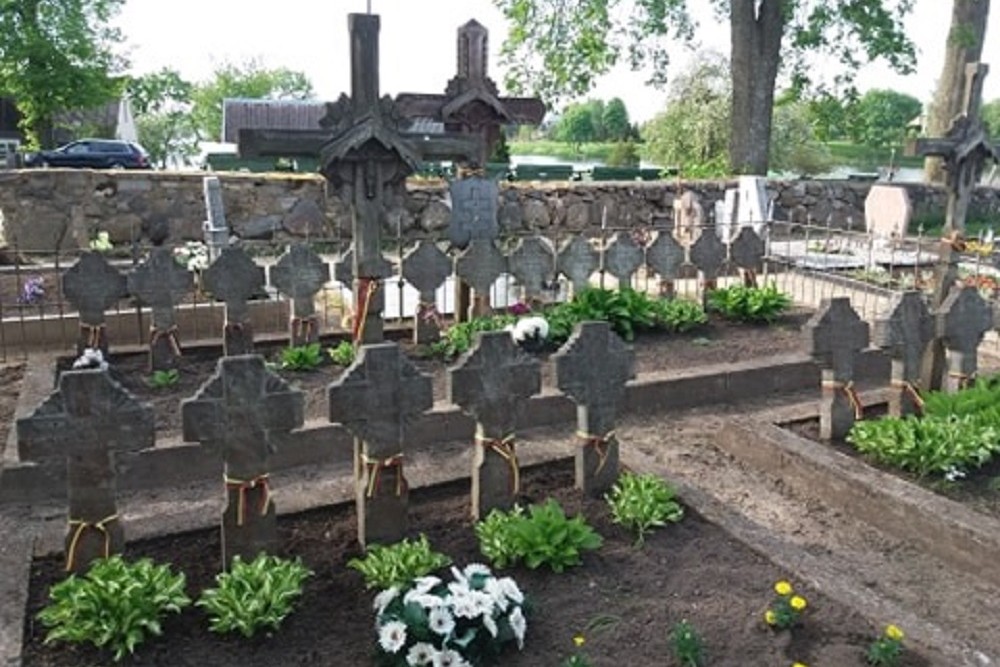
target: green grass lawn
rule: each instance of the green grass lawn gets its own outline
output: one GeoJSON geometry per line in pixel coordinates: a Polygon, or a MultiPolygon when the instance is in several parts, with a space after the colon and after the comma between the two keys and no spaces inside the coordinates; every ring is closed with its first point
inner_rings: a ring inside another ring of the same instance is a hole
{"type": "MultiPolygon", "coordinates": [[[[578,145],[548,140],[539,140],[526,142],[520,141],[512,141],[508,143],[511,155],[539,155],[568,160],[579,161],[593,160],[605,162],[614,144],[610,142],[604,142],[586,143],[578,145]]],[[[642,148],[640,144],[639,149],[642,155],[642,148]]]]}
{"type": "Polygon", "coordinates": [[[895,146],[895,156],[892,155],[892,147],[880,148],[874,148],[843,141],[827,142],[826,146],[830,152],[834,164],[849,165],[856,168],[874,171],[879,167],[886,167],[891,161],[897,166],[904,167],[919,168],[923,166],[923,158],[917,157],[907,157],[903,155],[903,146],[895,146]]]}

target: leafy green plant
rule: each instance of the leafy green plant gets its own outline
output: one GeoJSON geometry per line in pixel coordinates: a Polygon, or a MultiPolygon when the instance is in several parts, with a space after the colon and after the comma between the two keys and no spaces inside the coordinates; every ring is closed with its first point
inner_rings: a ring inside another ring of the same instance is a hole
{"type": "Polygon", "coordinates": [[[451,359],[464,353],[470,349],[475,341],[477,333],[481,332],[501,330],[517,321],[517,316],[510,314],[498,314],[482,317],[473,318],[466,322],[457,323],[444,330],[441,334],[441,339],[432,345],[430,349],[432,354],[446,359],[451,359]]]}
{"type": "Polygon", "coordinates": [[[719,312],[725,319],[755,323],[772,323],[792,305],[790,297],[777,289],[772,283],[763,287],[753,287],[741,285],[735,285],[710,291],[708,298],[710,307],[719,312]]]}
{"type": "Polygon", "coordinates": [[[294,346],[283,349],[281,353],[280,365],[283,370],[304,371],[312,370],[319,366],[322,362],[322,355],[320,343],[311,343],[303,346],[294,346]]]}
{"type": "Polygon", "coordinates": [[[765,612],[764,617],[765,622],[769,627],[780,630],[790,628],[796,624],[808,605],[806,598],[800,595],[796,594],[791,584],[784,580],[780,580],[774,584],[775,597],[765,612]]]}
{"type": "Polygon", "coordinates": [[[174,386],[180,379],[179,371],[176,369],[170,369],[168,370],[159,370],[153,371],[147,381],[149,386],[155,389],[164,389],[174,386]]]}
{"type": "Polygon", "coordinates": [[[884,630],[882,634],[870,646],[866,657],[868,664],[883,667],[893,667],[898,664],[902,653],[904,633],[898,626],[890,624],[884,630]]]}
{"type": "Polygon", "coordinates": [[[128,654],[149,635],[161,635],[161,620],[167,612],[177,613],[192,602],[185,593],[185,575],[175,574],[165,565],[155,565],[148,558],[129,563],[118,556],[96,561],[83,576],[72,575],[51,588],[49,594],[50,603],[38,615],[39,620],[49,629],[44,642],[63,641],[78,643],[89,642],[98,647],[106,647],[113,651],[113,660],[118,661],[128,654]]]}
{"type": "Polygon", "coordinates": [[[674,656],[681,667],[701,667],[704,663],[704,654],[703,641],[692,625],[683,619],[673,627],[670,637],[670,643],[674,656]]]}
{"type": "Polygon", "coordinates": [[[294,602],[301,595],[304,580],[313,573],[298,560],[285,559],[261,553],[252,562],[245,562],[238,556],[234,557],[229,571],[217,574],[215,588],[206,589],[195,604],[205,609],[210,618],[211,630],[217,633],[238,632],[249,638],[262,628],[277,630],[283,620],[292,610],[294,602]]]}
{"type": "Polygon", "coordinates": [[[663,479],[651,474],[637,474],[625,472],[619,478],[606,497],[614,522],[624,526],[637,534],[636,546],[643,544],[646,535],[655,527],[664,526],[668,522],[679,522],[683,517],[683,508],[675,499],[675,492],[663,479]]]}
{"type": "Polygon", "coordinates": [[[672,332],[681,333],[686,332],[706,323],[709,318],[700,304],[686,299],[662,299],[654,301],[656,324],[672,332]]]}
{"type": "Polygon", "coordinates": [[[451,560],[446,555],[433,551],[425,535],[421,535],[417,541],[406,539],[388,546],[375,544],[369,545],[365,557],[351,559],[347,566],[362,573],[367,588],[387,589],[392,587],[403,588],[407,586],[415,579],[426,575],[450,564],[451,560]]]}
{"type": "Polygon", "coordinates": [[[568,518],[557,501],[550,499],[543,504],[531,506],[526,514],[517,508],[507,513],[494,509],[486,519],[475,526],[481,552],[497,567],[506,567],[520,561],[533,570],[546,564],[553,572],[562,572],[565,568],[581,564],[580,551],[597,549],[604,541],[586,522],[582,516],[568,518]],[[507,514],[506,518],[494,518],[493,514],[507,514]]]}
{"type": "Polygon", "coordinates": [[[356,356],[356,351],[354,346],[351,341],[340,341],[338,345],[329,349],[328,353],[333,363],[339,366],[348,366],[352,364],[356,356]]]}

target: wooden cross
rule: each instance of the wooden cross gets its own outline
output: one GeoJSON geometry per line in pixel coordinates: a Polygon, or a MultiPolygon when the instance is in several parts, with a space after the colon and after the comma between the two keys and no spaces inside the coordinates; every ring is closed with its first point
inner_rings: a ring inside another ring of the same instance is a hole
{"type": "Polygon", "coordinates": [[[265,282],[264,269],[256,264],[243,249],[235,246],[222,248],[221,254],[204,272],[202,276],[204,286],[215,298],[225,302],[225,316],[223,346],[224,356],[234,356],[253,353],[253,331],[248,309],[248,301],[263,288],[265,282]]]}
{"type": "Polygon", "coordinates": [[[62,458],[67,471],[68,523],[65,541],[66,569],[73,572],[84,572],[93,560],[121,552],[126,542],[118,513],[116,495],[116,474],[112,459],[115,453],[140,450],[154,446],[154,414],[150,405],[139,402],[103,370],[64,371],[59,380],[59,388],[29,416],[17,421],[18,451],[22,461],[53,462],[62,458]]]}
{"type": "Polygon", "coordinates": [[[62,277],[62,290],[64,295],[71,304],[79,310],[80,331],[77,343],[77,356],[81,355],[85,348],[99,349],[106,356],[108,352],[108,341],[105,320],[105,311],[128,294],[126,276],[113,268],[99,252],[85,252],[80,258],[62,277]]]}
{"type": "Polygon", "coordinates": [[[408,487],[403,473],[405,433],[409,425],[420,415],[433,406],[432,378],[420,373],[394,343],[363,346],[355,362],[328,388],[329,421],[342,423],[355,437],[355,463],[359,542],[363,547],[371,543],[387,544],[397,542],[405,536],[408,528],[408,487]]]}
{"type": "Polygon", "coordinates": [[[577,404],[577,436],[580,445],[575,456],[575,469],[576,487],[591,496],[597,496],[608,490],[618,478],[619,451],[615,428],[616,418],[625,398],[627,381],[635,377],[633,352],[611,328],[607,322],[584,322],[576,326],[575,332],[567,342],[554,356],[559,389],[577,404]]]}
{"type": "Polygon", "coordinates": [[[272,434],[287,432],[302,426],[304,419],[304,395],[266,369],[263,358],[257,355],[221,357],[214,373],[193,397],[181,402],[184,439],[219,448],[225,465],[224,474],[227,502],[222,518],[222,562],[226,568],[236,554],[250,561],[261,551],[273,554],[277,546],[275,509],[271,497],[269,477],[272,434]]]}
{"type": "Polygon", "coordinates": [[[150,367],[152,371],[170,369],[176,367],[181,351],[174,310],[177,299],[192,290],[193,278],[192,273],[177,263],[168,248],[159,246],[152,248],[147,260],[127,276],[128,292],[152,309],[150,333],[150,367]]]}
{"type": "MultiPolygon", "coordinates": [[[[907,143],[906,155],[934,156],[943,157],[948,195],[945,221],[934,278],[934,291],[931,304],[932,311],[940,308],[956,283],[958,277],[959,255],[963,247],[966,217],[973,190],[978,184],[987,160],[1000,164],[1000,145],[991,144],[984,125],[979,117],[984,79],[988,72],[988,65],[981,63],[968,63],[966,67],[966,82],[962,113],[954,119],[944,138],[918,139],[907,143]]],[[[942,340],[938,337],[932,344],[924,370],[924,386],[929,389],[939,389],[944,385],[945,371],[945,348],[942,340]]]]}
{"type": "Polygon", "coordinates": [[[448,373],[448,399],[476,420],[476,439],[472,467],[472,517],[477,520],[494,508],[510,508],[519,493],[519,468],[516,456],[516,426],[526,400],[542,390],[539,362],[525,353],[514,343],[510,333],[501,331],[478,334],[476,343],[448,373]]]}

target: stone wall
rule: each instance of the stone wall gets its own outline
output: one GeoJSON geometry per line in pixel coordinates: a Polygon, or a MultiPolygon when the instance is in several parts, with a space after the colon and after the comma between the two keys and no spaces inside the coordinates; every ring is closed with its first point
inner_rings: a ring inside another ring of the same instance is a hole
{"type": "MultiPolygon", "coordinates": [[[[201,238],[205,209],[202,191],[203,173],[55,170],[0,171],[0,210],[3,214],[2,241],[26,252],[47,252],[57,248],[85,248],[98,231],[107,231],[115,244],[127,244],[136,236],[162,225],[169,227],[171,241],[201,238]]],[[[507,232],[541,231],[551,235],[586,230],[597,233],[605,216],[610,229],[663,223],[670,218],[677,185],[674,180],[657,182],[505,184],[501,190],[500,223],[507,232]]],[[[227,220],[234,233],[243,238],[262,239],[327,238],[350,233],[350,210],[336,197],[328,197],[321,177],[310,175],[272,175],[220,173],[227,220]]],[[[769,192],[775,198],[777,219],[807,221],[860,228],[864,223],[863,202],[871,184],[845,181],[769,181],[769,192]]],[[[386,233],[394,235],[399,228],[407,237],[440,235],[448,222],[447,187],[442,183],[413,183],[406,198],[399,197],[390,205],[386,233]]],[[[917,220],[942,216],[946,196],[943,189],[907,183],[917,220]]],[[[975,218],[1000,218],[1000,188],[979,188],[969,214],[975,218]]],[[[680,186],[698,193],[707,212],[736,181],[691,181],[680,186]]]]}

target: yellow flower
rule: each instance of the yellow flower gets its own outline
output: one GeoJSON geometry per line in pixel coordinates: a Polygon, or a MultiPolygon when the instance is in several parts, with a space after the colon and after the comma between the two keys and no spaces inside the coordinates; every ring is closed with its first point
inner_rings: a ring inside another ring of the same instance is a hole
{"type": "Polygon", "coordinates": [[[791,594],[793,589],[789,581],[781,580],[775,583],[774,589],[778,595],[785,596],[791,594]]]}
{"type": "Polygon", "coordinates": [[[797,611],[801,611],[806,608],[807,602],[805,598],[796,595],[792,597],[789,601],[790,606],[797,611]]]}
{"type": "Polygon", "coordinates": [[[776,615],[774,611],[768,608],[764,615],[765,622],[769,625],[775,625],[777,620],[776,615]]]}
{"type": "Polygon", "coordinates": [[[586,641],[585,636],[581,634],[578,634],[573,637],[574,644],[578,647],[584,645],[586,641]]]}
{"type": "Polygon", "coordinates": [[[895,641],[900,641],[904,638],[904,634],[902,630],[896,625],[891,624],[886,627],[885,632],[885,636],[889,639],[895,641]]]}
{"type": "Polygon", "coordinates": [[[808,666],[804,663],[797,662],[793,663],[792,667],[806,667],[808,666]]]}

